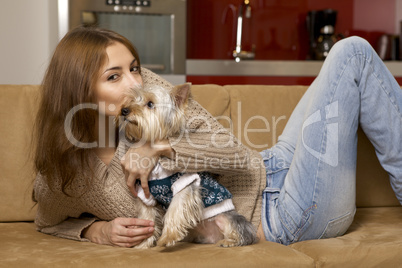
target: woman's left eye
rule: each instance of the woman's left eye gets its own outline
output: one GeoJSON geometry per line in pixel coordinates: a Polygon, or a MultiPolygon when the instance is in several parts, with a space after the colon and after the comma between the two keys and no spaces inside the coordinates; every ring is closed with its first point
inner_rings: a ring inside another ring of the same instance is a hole
{"type": "Polygon", "coordinates": [[[154,103],[151,101],[150,100],[147,104],[147,107],[151,109],[155,108],[154,107],[154,103]]]}
{"type": "Polygon", "coordinates": [[[131,72],[136,72],[134,73],[139,72],[139,66],[134,66],[131,68],[131,72]]]}

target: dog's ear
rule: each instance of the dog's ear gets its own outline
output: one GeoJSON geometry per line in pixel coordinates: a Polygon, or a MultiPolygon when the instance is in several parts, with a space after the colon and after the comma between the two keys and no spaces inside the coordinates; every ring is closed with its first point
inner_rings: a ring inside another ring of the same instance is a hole
{"type": "Polygon", "coordinates": [[[191,83],[187,83],[179,85],[175,86],[172,90],[172,93],[175,98],[177,107],[181,107],[180,108],[187,104],[190,94],[191,83]]]}

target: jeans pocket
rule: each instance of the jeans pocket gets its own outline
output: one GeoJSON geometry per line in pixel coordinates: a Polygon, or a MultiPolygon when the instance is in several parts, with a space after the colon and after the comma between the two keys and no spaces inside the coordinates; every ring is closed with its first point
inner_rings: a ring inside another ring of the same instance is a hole
{"type": "Polygon", "coordinates": [[[332,238],[337,237],[342,235],[346,232],[353,221],[355,212],[350,212],[342,216],[332,220],[328,222],[325,229],[323,233],[319,238],[321,239],[332,238]]]}

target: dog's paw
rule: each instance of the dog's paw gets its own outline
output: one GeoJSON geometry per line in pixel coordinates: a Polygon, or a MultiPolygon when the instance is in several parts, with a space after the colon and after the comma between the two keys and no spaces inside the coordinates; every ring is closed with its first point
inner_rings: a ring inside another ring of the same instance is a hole
{"type": "Polygon", "coordinates": [[[157,243],[157,246],[162,247],[170,247],[175,245],[177,241],[171,240],[170,241],[167,239],[161,238],[163,239],[159,239],[157,243]]]}
{"type": "Polygon", "coordinates": [[[240,245],[239,241],[237,241],[233,239],[223,239],[219,241],[215,244],[218,246],[221,247],[235,247],[240,246],[240,245]]]}
{"type": "Polygon", "coordinates": [[[156,238],[156,236],[152,236],[146,239],[141,243],[139,245],[135,246],[135,248],[140,249],[147,249],[153,247],[157,246],[156,245],[157,236],[156,238]]]}
{"type": "Polygon", "coordinates": [[[178,232],[166,232],[164,231],[162,235],[157,242],[157,246],[166,247],[174,246],[177,242],[182,240],[184,237],[183,235],[178,232]]]}
{"type": "Polygon", "coordinates": [[[218,242],[218,245],[222,247],[228,247],[243,246],[255,244],[258,240],[257,235],[256,228],[241,215],[234,211],[229,211],[216,216],[215,221],[222,233],[224,237],[224,239],[218,242]]]}

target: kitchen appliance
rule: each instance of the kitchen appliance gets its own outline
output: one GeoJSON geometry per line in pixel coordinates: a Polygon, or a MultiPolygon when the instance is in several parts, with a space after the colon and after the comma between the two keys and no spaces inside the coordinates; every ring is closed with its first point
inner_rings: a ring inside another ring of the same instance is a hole
{"type": "Polygon", "coordinates": [[[240,60],[249,59],[254,59],[255,57],[255,47],[253,44],[253,51],[248,51],[242,50],[242,42],[243,22],[243,18],[250,19],[251,17],[251,9],[250,2],[249,0],[245,0],[240,4],[238,13],[237,24],[236,46],[236,47],[232,54],[236,62],[240,62],[240,60]]]}
{"type": "Polygon", "coordinates": [[[178,83],[185,82],[186,35],[186,0],[68,0],[68,28],[71,29],[80,25],[90,26],[94,25],[115,31],[121,34],[130,40],[138,50],[142,66],[147,68],[161,75],[173,83],[178,83]]]}
{"type": "Polygon", "coordinates": [[[329,51],[334,44],[337,40],[337,38],[334,34],[337,16],[337,11],[332,9],[325,9],[323,10],[313,10],[308,12],[306,19],[307,28],[309,36],[309,52],[308,59],[317,60],[321,60],[325,59],[329,51]]]}
{"type": "Polygon", "coordinates": [[[400,39],[398,35],[386,34],[382,34],[379,38],[375,47],[375,49],[380,58],[385,61],[392,60],[399,60],[400,58],[399,53],[400,39]]]}

